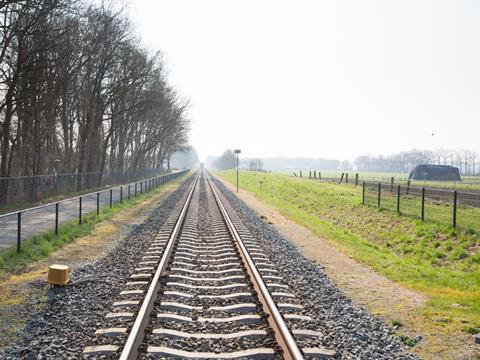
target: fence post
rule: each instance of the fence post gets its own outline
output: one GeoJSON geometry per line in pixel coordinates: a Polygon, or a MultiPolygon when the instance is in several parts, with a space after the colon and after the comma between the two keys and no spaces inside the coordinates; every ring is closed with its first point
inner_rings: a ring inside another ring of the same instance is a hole
{"type": "Polygon", "coordinates": [[[421,221],[423,222],[425,219],[425,187],[422,187],[422,195],[421,212],[421,221]]]}
{"type": "Polygon", "coordinates": [[[300,177],[302,177],[302,172],[303,171],[299,170],[300,177]]]}
{"type": "Polygon", "coordinates": [[[110,207],[111,209],[112,207],[112,202],[113,198],[112,200],[113,194],[113,189],[110,189],[110,197],[109,201],[110,199],[110,205],[109,203],[110,207]]]}
{"type": "Polygon", "coordinates": [[[359,179],[359,175],[357,172],[355,175],[355,186],[358,186],[359,179]]]}
{"type": "Polygon", "coordinates": [[[394,182],[394,177],[391,177],[391,191],[393,194],[394,182]]]}
{"type": "Polygon", "coordinates": [[[143,194],[143,181],[141,181],[140,184],[140,193],[143,194]]]}
{"type": "Polygon", "coordinates": [[[128,200],[130,200],[131,194],[131,184],[128,184],[128,200]]]}
{"type": "Polygon", "coordinates": [[[123,186],[121,186],[120,189],[120,203],[123,203],[123,186]]]}
{"type": "Polygon", "coordinates": [[[59,219],[59,205],[58,201],[55,205],[55,235],[58,235],[59,219]]]}
{"type": "Polygon", "coordinates": [[[379,182],[378,185],[378,206],[380,209],[381,205],[381,182],[379,182]]]}
{"type": "Polygon", "coordinates": [[[397,190],[397,213],[401,214],[400,213],[400,203],[401,189],[401,185],[398,185],[397,190]]]}
{"type": "Polygon", "coordinates": [[[318,179],[321,180],[321,173],[322,172],[318,171],[318,179]]]}
{"type": "Polygon", "coordinates": [[[135,182],[135,189],[134,194],[136,198],[137,195],[137,182],[135,182]]]}
{"type": "Polygon", "coordinates": [[[18,212],[17,215],[17,253],[20,253],[21,249],[21,212],[18,212]]]}
{"type": "Polygon", "coordinates": [[[314,176],[314,180],[316,180],[316,170],[314,170],[313,174],[314,176]]]}
{"type": "Polygon", "coordinates": [[[80,195],[79,200],[79,225],[82,225],[82,198],[80,195]]]}
{"type": "Polygon", "coordinates": [[[96,197],[96,210],[97,216],[99,215],[100,203],[100,194],[101,193],[97,192],[96,197]]]}
{"type": "Polygon", "coordinates": [[[457,226],[457,211],[458,195],[457,190],[454,190],[453,197],[453,224],[452,224],[455,229],[457,226]]]}
{"type": "Polygon", "coordinates": [[[365,205],[365,181],[363,181],[362,188],[362,204],[365,205]]]}

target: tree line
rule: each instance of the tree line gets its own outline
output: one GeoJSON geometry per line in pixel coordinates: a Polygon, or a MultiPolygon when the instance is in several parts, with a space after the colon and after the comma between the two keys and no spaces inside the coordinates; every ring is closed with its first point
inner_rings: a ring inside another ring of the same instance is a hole
{"type": "MultiPolygon", "coordinates": [[[[401,152],[387,156],[371,156],[367,155],[356,158],[354,162],[336,160],[319,158],[318,159],[306,158],[286,158],[240,159],[241,166],[253,170],[261,170],[265,169],[273,171],[292,171],[298,169],[312,169],[323,171],[358,171],[408,173],[417,165],[423,164],[446,165],[450,165],[459,168],[461,174],[468,176],[480,175],[480,155],[475,152],[467,150],[458,151],[441,149],[433,151],[429,150],[414,150],[401,152]]],[[[207,165],[220,170],[234,168],[236,165],[235,155],[232,150],[226,150],[219,158],[211,158],[207,165]]]]}
{"type": "Polygon", "coordinates": [[[411,171],[414,166],[421,164],[448,165],[457,167],[462,175],[472,176],[480,174],[480,157],[478,153],[467,150],[458,151],[442,149],[434,151],[426,150],[413,150],[401,152],[388,156],[361,156],[356,159],[353,164],[358,171],[389,172],[396,172],[407,173],[411,171]]]}
{"type": "MultiPolygon", "coordinates": [[[[15,176],[31,176],[49,173],[91,173],[109,171],[134,171],[148,169],[160,169],[173,153],[186,147],[189,124],[186,114],[187,104],[168,83],[160,52],[153,52],[143,46],[123,8],[119,8],[113,3],[90,4],[75,0],[7,0],[0,3],[0,178],[15,176]]],[[[8,186],[8,180],[0,182],[0,201],[8,186]]],[[[87,175],[84,182],[94,181],[98,181],[98,176],[91,179],[87,175]]]]}

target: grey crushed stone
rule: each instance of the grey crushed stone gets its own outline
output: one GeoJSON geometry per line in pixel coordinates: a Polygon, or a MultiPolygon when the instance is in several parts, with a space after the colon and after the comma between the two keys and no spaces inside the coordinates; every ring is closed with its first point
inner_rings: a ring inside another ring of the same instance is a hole
{"type": "Polygon", "coordinates": [[[345,359],[418,359],[417,355],[410,353],[403,343],[394,334],[393,329],[345,296],[327,276],[320,266],[303,256],[298,250],[295,245],[278,232],[273,225],[265,223],[258,215],[219,181],[215,179],[215,183],[229,203],[227,210],[231,207],[229,214],[233,217],[238,217],[251,234],[260,240],[258,243],[274,264],[287,284],[291,287],[304,306],[309,309],[309,313],[321,326],[320,330],[324,335],[322,342],[325,347],[336,349],[338,357],[345,359]]]}
{"type": "Polygon", "coordinates": [[[125,283],[125,279],[131,274],[157,232],[163,225],[172,211],[184,195],[193,177],[157,204],[149,213],[147,218],[142,224],[133,226],[131,232],[123,239],[103,258],[95,261],[89,262],[73,271],[71,277],[73,285],[62,288],[53,288],[47,292],[47,302],[44,308],[32,315],[24,330],[24,335],[22,339],[0,353],[0,359],[78,359],[84,348],[89,345],[97,328],[104,322],[104,317],[111,309],[112,297],[118,294],[120,288],[125,283]]]}

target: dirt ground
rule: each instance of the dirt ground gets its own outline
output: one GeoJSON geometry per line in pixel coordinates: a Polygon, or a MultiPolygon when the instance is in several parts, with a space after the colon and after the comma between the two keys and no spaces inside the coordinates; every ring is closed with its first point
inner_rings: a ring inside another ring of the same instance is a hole
{"type": "Polygon", "coordinates": [[[72,269],[80,266],[86,262],[101,258],[113,248],[119,240],[128,234],[132,226],[142,223],[148,215],[148,211],[152,209],[159,201],[177,188],[178,183],[172,183],[153,196],[145,199],[135,206],[115,214],[112,218],[97,225],[89,235],[82,237],[54,252],[45,259],[32,263],[26,271],[19,275],[3,276],[0,281],[0,349],[15,341],[17,337],[21,336],[25,325],[30,315],[41,308],[45,300],[45,295],[48,289],[46,281],[47,272],[50,265],[56,263],[68,265],[72,269]]]}
{"type": "MultiPolygon", "coordinates": [[[[423,339],[410,350],[420,355],[424,359],[480,359],[480,346],[474,344],[472,337],[462,333],[442,333],[440,329],[433,327],[430,320],[423,315],[428,298],[423,295],[407,289],[383,276],[378,274],[368,267],[357,262],[334,246],[331,241],[316,236],[309,230],[295,223],[282,215],[272,207],[259,200],[250,192],[240,190],[237,195],[262,218],[275,226],[277,230],[294,243],[306,257],[314,261],[324,268],[327,274],[348,297],[382,319],[388,324],[392,325],[393,321],[400,321],[402,325],[397,331],[398,334],[404,334],[414,339],[420,335],[423,339]]],[[[234,185],[220,179],[231,191],[236,192],[234,185]]]]}

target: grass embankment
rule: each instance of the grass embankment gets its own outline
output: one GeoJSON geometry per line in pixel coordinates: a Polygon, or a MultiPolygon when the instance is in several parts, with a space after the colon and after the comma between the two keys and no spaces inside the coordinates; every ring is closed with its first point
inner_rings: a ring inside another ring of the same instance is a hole
{"type": "Polygon", "coordinates": [[[68,221],[59,226],[59,232],[56,236],[53,230],[43,233],[22,241],[22,251],[18,254],[15,247],[13,247],[0,251],[0,278],[4,275],[20,273],[24,271],[28,268],[28,264],[46,257],[56,250],[80,237],[87,235],[94,229],[96,225],[110,219],[116,214],[124,210],[134,207],[148,199],[163,191],[165,187],[182,182],[190,175],[187,174],[171,182],[160,186],[150,191],[128,199],[124,199],[122,203],[114,203],[112,208],[106,207],[101,208],[98,217],[95,212],[86,214],[82,218],[82,225],[79,225],[77,218],[68,221]]]}
{"type": "MultiPolygon", "coordinates": [[[[325,238],[358,261],[367,265],[396,282],[429,296],[430,300],[424,314],[435,326],[472,333],[480,333],[480,241],[478,235],[472,232],[453,229],[447,226],[417,221],[409,217],[402,217],[393,212],[361,205],[361,187],[316,182],[284,175],[242,171],[240,175],[240,187],[255,194],[257,198],[273,206],[284,215],[303,226],[309,228],[317,235],[325,238]]],[[[220,174],[223,178],[235,184],[235,171],[225,171],[220,174]]]]}

